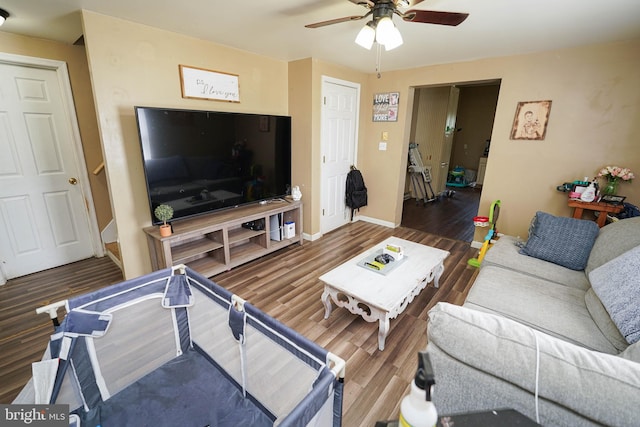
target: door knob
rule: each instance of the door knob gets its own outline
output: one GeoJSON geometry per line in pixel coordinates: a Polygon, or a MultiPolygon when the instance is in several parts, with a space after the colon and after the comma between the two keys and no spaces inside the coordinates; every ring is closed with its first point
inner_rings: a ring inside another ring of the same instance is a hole
{"type": "Polygon", "coordinates": [[[72,178],[69,178],[68,182],[73,185],[76,185],[78,181],[77,180],[75,177],[70,177],[72,178]]]}

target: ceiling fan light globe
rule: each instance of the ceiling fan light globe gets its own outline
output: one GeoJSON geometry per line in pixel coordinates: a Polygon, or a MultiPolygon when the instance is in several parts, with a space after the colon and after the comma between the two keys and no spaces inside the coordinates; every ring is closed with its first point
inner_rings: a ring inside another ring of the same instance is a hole
{"type": "Polygon", "coordinates": [[[395,26],[392,21],[390,17],[382,17],[378,22],[376,26],[376,41],[380,44],[385,45],[391,36],[391,34],[395,28],[395,26]]]}
{"type": "Polygon", "coordinates": [[[2,26],[6,20],[10,15],[6,10],[2,9],[0,9],[0,26],[2,26]]]}
{"type": "Polygon", "coordinates": [[[402,45],[403,44],[403,40],[401,34],[395,26],[390,34],[385,44],[384,44],[386,52],[387,51],[389,51],[398,47],[402,45]]]}
{"type": "Polygon", "coordinates": [[[355,40],[356,44],[357,44],[368,50],[370,50],[374,42],[376,33],[372,27],[367,24],[360,31],[357,36],[355,40]]]}

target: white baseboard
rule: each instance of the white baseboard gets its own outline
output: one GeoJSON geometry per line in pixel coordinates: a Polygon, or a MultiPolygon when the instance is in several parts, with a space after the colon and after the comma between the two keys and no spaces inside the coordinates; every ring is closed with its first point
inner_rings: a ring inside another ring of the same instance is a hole
{"type": "Polygon", "coordinates": [[[112,260],[120,270],[124,271],[123,268],[123,266],[120,260],[114,255],[109,251],[107,249],[105,252],[106,256],[112,260]]]}
{"type": "Polygon", "coordinates": [[[304,240],[313,241],[320,239],[323,235],[323,234],[319,232],[312,235],[311,235],[307,233],[303,233],[302,237],[303,237],[304,240]]]}
{"type": "MultiPolygon", "coordinates": [[[[384,226],[390,228],[396,228],[400,225],[395,225],[392,223],[387,221],[383,221],[378,219],[359,215],[355,215],[352,222],[362,221],[372,223],[378,225],[384,226]]],[[[314,241],[320,239],[324,235],[320,232],[311,235],[307,233],[303,233],[303,240],[314,241]]]]}
{"type": "Polygon", "coordinates": [[[383,226],[390,228],[397,228],[398,226],[391,222],[382,220],[375,218],[364,216],[358,215],[354,217],[354,222],[359,220],[383,226]]]}

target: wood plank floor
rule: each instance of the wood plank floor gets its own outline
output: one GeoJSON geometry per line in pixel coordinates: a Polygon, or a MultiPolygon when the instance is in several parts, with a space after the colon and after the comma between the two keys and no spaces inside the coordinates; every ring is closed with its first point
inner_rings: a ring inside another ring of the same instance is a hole
{"type": "MultiPolygon", "coordinates": [[[[399,400],[407,393],[417,365],[417,352],[425,348],[427,311],[437,302],[445,301],[461,305],[478,270],[466,265],[466,260],[478,254],[466,243],[403,227],[392,229],[363,222],[356,222],[329,233],[319,240],[287,248],[225,273],[215,276],[213,280],[249,301],[259,308],[346,360],[347,364],[343,413],[343,426],[373,426],[376,420],[397,418],[399,400]],[[323,288],[318,276],[391,235],[450,251],[439,288],[427,287],[398,318],[392,320],[384,352],[377,349],[377,323],[369,323],[341,308],[335,308],[328,319],[324,319],[324,308],[320,300],[323,288]]],[[[46,317],[36,316],[33,310],[41,303],[53,301],[118,281],[119,270],[106,274],[79,273],[82,262],[56,274],[56,279],[48,285],[37,274],[24,281],[15,280],[0,288],[0,351],[3,357],[0,361],[0,403],[9,403],[29,377],[30,363],[40,358],[51,328],[46,317]]],[[[98,260],[87,260],[105,268],[111,261],[105,258],[98,260]]]]}
{"type": "Polygon", "coordinates": [[[50,335],[53,330],[48,315],[37,315],[34,310],[38,307],[88,292],[123,280],[121,270],[107,257],[93,258],[11,280],[0,288],[0,362],[0,403],[10,403],[31,376],[31,363],[40,360],[45,349],[50,335]]]}
{"type": "Polygon", "coordinates": [[[478,213],[481,190],[480,188],[465,187],[461,188],[447,187],[447,189],[455,192],[452,197],[443,197],[427,204],[417,203],[415,199],[404,200],[401,226],[411,228],[453,239],[469,242],[473,241],[474,231],[473,219],[478,213]]]}

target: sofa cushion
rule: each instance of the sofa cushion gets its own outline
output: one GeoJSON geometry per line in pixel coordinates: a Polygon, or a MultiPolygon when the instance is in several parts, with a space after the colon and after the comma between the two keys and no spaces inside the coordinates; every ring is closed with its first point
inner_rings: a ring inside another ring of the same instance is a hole
{"type": "Polygon", "coordinates": [[[585,294],[585,304],[594,321],[600,330],[613,346],[620,351],[625,350],[629,345],[618,329],[600,300],[591,287],[585,294]]]}
{"type": "Polygon", "coordinates": [[[537,277],[578,289],[586,290],[591,288],[586,274],[582,271],[571,270],[556,264],[536,258],[520,254],[518,246],[516,246],[518,239],[512,236],[501,236],[490,248],[486,253],[480,268],[490,265],[498,266],[516,271],[536,277],[537,277]]]}
{"type": "Polygon", "coordinates": [[[482,311],[498,314],[562,339],[594,350],[615,354],[620,352],[603,334],[592,318],[585,305],[585,291],[551,282],[540,278],[493,266],[486,266],[481,269],[467,297],[464,306],[482,311]]]}
{"type": "Polygon", "coordinates": [[[629,250],[640,245],[640,217],[634,217],[614,222],[601,228],[591,251],[585,272],[588,274],[595,269],[629,250]]]}
{"type": "Polygon", "coordinates": [[[592,248],[600,229],[595,222],[591,221],[564,217],[558,217],[542,212],[537,212],[531,227],[528,240],[520,251],[520,253],[547,261],[575,270],[583,270],[586,266],[592,248]]]}
{"type": "Polygon", "coordinates": [[[539,395],[541,400],[556,402],[602,424],[613,425],[634,425],[637,421],[637,411],[628,409],[640,406],[640,368],[638,364],[615,356],[587,350],[539,332],[511,320],[445,303],[439,303],[429,311],[427,329],[429,345],[436,345],[451,357],[464,364],[518,386],[534,394],[536,387],[536,366],[539,359],[539,395]]]}
{"type": "Polygon", "coordinates": [[[592,271],[589,276],[593,289],[610,315],[613,321],[627,341],[632,344],[640,340],[640,246],[637,246],[592,271]]]}
{"type": "Polygon", "coordinates": [[[620,357],[637,363],[640,363],[640,340],[632,345],[628,346],[623,352],[619,354],[620,357]]]}

